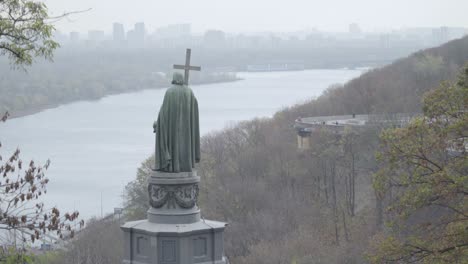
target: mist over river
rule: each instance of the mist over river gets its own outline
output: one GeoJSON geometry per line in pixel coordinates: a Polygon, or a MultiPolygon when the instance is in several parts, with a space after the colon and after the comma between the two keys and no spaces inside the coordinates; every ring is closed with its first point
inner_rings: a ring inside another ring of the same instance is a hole
{"type": "MultiPolygon", "coordinates": [[[[113,212],[114,207],[121,207],[124,186],[135,177],[137,168],[154,150],[154,137],[152,125],[157,116],[166,89],[156,89],[132,93],[109,96],[97,101],[85,101],[65,105],[20,118],[11,119],[0,125],[0,140],[3,145],[0,152],[6,159],[17,146],[22,150],[21,158],[25,162],[33,158],[36,163],[44,164],[47,159],[51,159],[51,165],[46,174],[50,181],[45,199],[47,207],[57,206],[64,211],[79,210],[82,217],[86,219],[101,215],[101,205],[104,214],[113,212]]],[[[238,73],[243,80],[235,82],[193,86],[192,88],[199,102],[201,134],[222,129],[239,121],[251,119],[255,117],[269,117],[282,108],[318,96],[332,84],[345,82],[361,74],[362,70],[309,70],[294,72],[238,73]]]]}

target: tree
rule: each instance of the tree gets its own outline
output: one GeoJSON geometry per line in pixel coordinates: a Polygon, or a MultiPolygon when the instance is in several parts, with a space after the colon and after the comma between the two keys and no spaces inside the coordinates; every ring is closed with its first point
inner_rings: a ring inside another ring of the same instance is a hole
{"type": "MultiPolygon", "coordinates": [[[[32,161],[25,165],[20,157],[20,151],[18,148],[10,157],[5,160],[0,156],[0,229],[13,232],[2,233],[8,241],[11,236],[15,240],[19,238],[23,242],[34,241],[43,237],[50,233],[54,233],[58,239],[74,235],[75,226],[79,213],[77,212],[61,214],[58,208],[46,208],[44,204],[40,201],[41,196],[47,193],[46,189],[49,179],[45,176],[45,172],[49,166],[49,160],[43,167],[37,165],[32,161]]],[[[83,225],[82,221],[79,225],[83,225]]]]}
{"type": "Polygon", "coordinates": [[[125,218],[131,220],[135,220],[139,219],[144,218],[149,207],[148,184],[148,180],[151,174],[155,161],[154,155],[145,160],[138,169],[136,179],[127,184],[125,188],[124,196],[125,218]]]}
{"type": "Polygon", "coordinates": [[[370,259],[375,263],[458,263],[468,255],[468,160],[467,156],[468,140],[468,66],[460,74],[457,83],[442,83],[440,87],[426,94],[423,99],[424,116],[413,120],[407,127],[387,130],[381,134],[382,146],[378,157],[383,166],[375,176],[374,187],[381,197],[386,195],[390,202],[388,209],[391,219],[389,234],[378,239],[379,243],[370,259]]]}
{"type": "Polygon", "coordinates": [[[121,223],[112,218],[112,214],[102,219],[91,219],[87,222],[87,226],[72,242],[68,244],[65,250],[51,259],[43,263],[52,264],[61,264],[65,263],[70,264],[108,264],[121,263],[123,255],[124,240],[123,239],[120,228],[121,223]]]}
{"type": "MultiPolygon", "coordinates": [[[[33,242],[46,236],[54,235],[56,238],[73,237],[77,225],[81,226],[85,225],[83,221],[77,223],[79,212],[75,212],[62,214],[58,208],[46,208],[44,204],[40,201],[41,196],[47,193],[47,186],[49,179],[45,176],[45,172],[49,166],[50,160],[43,166],[38,166],[34,161],[30,161],[25,165],[20,157],[20,151],[18,148],[11,156],[6,159],[0,154],[0,229],[5,230],[1,234],[2,244],[9,244],[11,240],[15,241],[20,240],[22,243],[33,242]]],[[[8,114],[7,112],[0,120],[4,122],[7,120],[8,114]]]]}
{"type": "MultiPolygon", "coordinates": [[[[32,242],[45,236],[54,236],[58,238],[73,236],[77,225],[82,226],[84,221],[77,223],[79,212],[61,214],[58,208],[46,208],[39,198],[47,192],[46,188],[49,181],[45,176],[45,172],[49,166],[49,161],[43,166],[39,166],[33,161],[24,164],[20,156],[20,152],[18,148],[13,154],[5,159],[0,155],[0,229],[4,230],[2,238],[6,238],[9,243],[11,239],[16,242],[18,238],[23,243],[32,242]]],[[[52,35],[54,28],[52,24],[48,23],[49,17],[45,3],[25,0],[0,0],[0,55],[7,55],[10,61],[15,65],[30,65],[35,57],[43,57],[50,60],[53,52],[59,44],[52,40],[52,35]]],[[[7,111],[0,119],[4,123],[7,119],[9,114],[7,111]]],[[[57,18],[67,16],[65,14],[57,18]]],[[[21,255],[20,251],[16,252],[21,255]]]]}
{"type": "Polygon", "coordinates": [[[33,263],[33,259],[32,256],[25,254],[23,253],[25,252],[18,251],[18,252],[12,249],[10,249],[4,257],[3,255],[1,259],[0,257],[0,263],[5,264],[15,264],[19,263],[24,264],[31,264],[33,263]]]}
{"type": "Polygon", "coordinates": [[[41,2],[26,0],[0,0],[0,55],[7,55],[12,63],[16,65],[30,65],[35,57],[43,57],[47,59],[52,59],[53,51],[60,45],[52,39],[52,34],[54,30],[54,26],[48,22],[51,18],[48,14],[46,5],[41,2]]]}

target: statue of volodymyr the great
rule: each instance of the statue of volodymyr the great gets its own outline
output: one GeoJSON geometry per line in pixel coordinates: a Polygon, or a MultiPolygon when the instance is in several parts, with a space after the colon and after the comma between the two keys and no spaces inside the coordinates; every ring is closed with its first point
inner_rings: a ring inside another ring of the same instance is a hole
{"type": "Polygon", "coordinates": [[[156,142],[155,157],[156,159],[155,170],[166,172],[191,172],[195,166],[200,160],[200,143],[199,120],[198,103],[191,89],[184,84],[184,77],[179,73],[174,73],[173,77],[172,86],[166,91],[163,102],[159,112],[158,118],[153,127],[156,134],[156,142]]]}

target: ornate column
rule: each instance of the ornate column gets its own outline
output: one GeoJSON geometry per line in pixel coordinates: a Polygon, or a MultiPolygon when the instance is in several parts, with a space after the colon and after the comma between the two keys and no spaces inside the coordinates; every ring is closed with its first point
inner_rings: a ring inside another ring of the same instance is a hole
{"type": "Polygon", "coordinates": [[[125,237],[125,245],[124,264],[193,264],[197,263],[206,264],[227,264],[228,262],[224,255],[223,236],[226,223],[201,219],[200,210],[197,203],[199,192],[199,186],[200,178],[195,171],[191,172],[171,173],[153,171],[148,181],[148,190],[150,207],[147,213],[147,220],[128,222],[121,227],[125,237]]]}

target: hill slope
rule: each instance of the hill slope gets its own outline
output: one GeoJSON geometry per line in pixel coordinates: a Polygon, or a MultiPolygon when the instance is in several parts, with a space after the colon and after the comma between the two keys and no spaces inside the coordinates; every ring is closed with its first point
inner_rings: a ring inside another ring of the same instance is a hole
{"type": "Polygon", "coordinates": [[[438,47],[418,52],[382,68],[374,69],[343,85],[338,85],[331,88],[316,100],[293,107],[289,111],[301,116],[331,115],[352,114],[411,112],[419,112],[421,108],[421,96],[427,91],[437,86],[443,80],[453,79],[462,65],[468,61],[468,36],[461,39],[455,40],[438,47]]]}
{"type": "Polygon", "coordinates": [[[298,116],[409,112],[421,112],[421,96],[427,91],[438,86],[440,82],[454,78],[468,59],[468,36],[436,48],[421,51],[382,68],[372,70],[343,85],[332,87],[315,100],[279,111],[272,119],[250,121],[203,138],[203,160],[199,170],[204,177],[202,208],[206,216],[230,222],[230,226],[226,235],[226,251],[235,263],[328,263],[361,263],[370,238],[378,229],[377,223],[381,222],[382,205],[376,201],[371,184],[371,175],[377,170],[374,152],[378,147],[378,130],[371,130],[356,134],[351,131],[341,138],[325,133],[314,135],[311,150],[299,152],[296,147],[295,132],[290,126],[298,116]]]}

